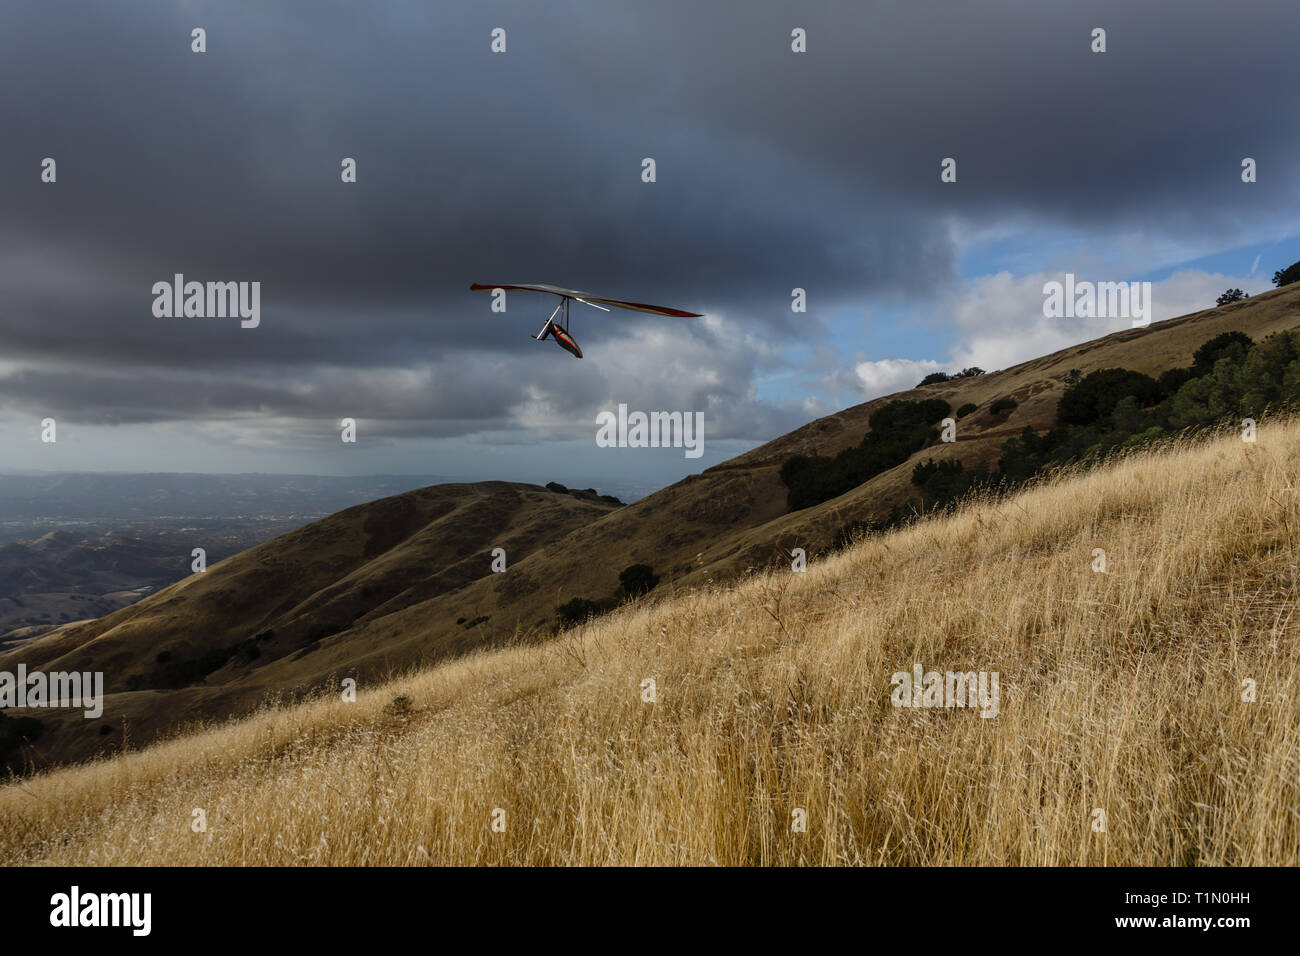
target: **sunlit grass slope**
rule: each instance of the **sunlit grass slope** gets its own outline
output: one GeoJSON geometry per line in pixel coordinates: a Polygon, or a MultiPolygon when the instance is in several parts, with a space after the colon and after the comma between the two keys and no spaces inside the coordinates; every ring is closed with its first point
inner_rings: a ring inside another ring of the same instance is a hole
{"type": "Polygon", "coordinates": [[[1003,502],[986,502],[810,563],[808,570],[751,577],[725,589],[668,595],[599,620],[559,641],[484,653],[361,691],[355,704],[331,697],[0,788],[0,862],[84,864],[1300,864],[1300,670],[1294,617],[1300,525],[1300,422],[1265,425],[1252,445],[1233,434],[1141,455],[1081,476],[1059,477],[1003,502]],[[917,664],[939,671],[998,671],[1000,712],[892,707],[891,675],[917,664]],[[1106,572],[1094,572],[1094,549],[1105,550],[1106,572]],[[194,832],[195,809],[204,810],[207,832],[194,832]],[[796,809],[806,812],[806,831],[792,829],[796,809]]]}

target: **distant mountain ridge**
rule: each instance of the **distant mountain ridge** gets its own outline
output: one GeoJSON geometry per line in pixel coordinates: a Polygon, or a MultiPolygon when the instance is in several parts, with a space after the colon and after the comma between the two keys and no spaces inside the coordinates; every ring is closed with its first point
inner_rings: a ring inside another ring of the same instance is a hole
{"type": "Polygon", "coordinates": [[[381,475],[359,477],[263,474],[116,473],[108,472],[54,472],[50,473],[0,473],[0,518],[6,523],[52,517],[101,521],[110,518],[157,518],[162,516],[221,517],[296,513],[329,514],[358,503],[450,480],[438,475],[391,476],[381,475]]]}

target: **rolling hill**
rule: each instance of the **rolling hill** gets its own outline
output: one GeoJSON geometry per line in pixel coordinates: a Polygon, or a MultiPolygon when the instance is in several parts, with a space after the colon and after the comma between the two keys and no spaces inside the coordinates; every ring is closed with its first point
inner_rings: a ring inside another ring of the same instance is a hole
{"type": "Polygon", "coordinates": [[[918,457],[956,457],[968,463],[994,460],[1003,441],[1025,429],[1050,427],[1068,373],[1116,366],[1155,374],[1187,363],[1198,346],[1223,331],[1240,330],[1258,340],[1273,332],[1300,327],[1300,287],[1293,286],[1141,329],[1129,329],[1001,371],[920,388],[859,405],[815,422],[622,508],[523,484],[439,485],[356,506],[243,552],[102,619],[66,625],[8,651],[0,647],[0,670],[12,670],[21,659],[32,670],[103,670],[111,694],[98,727],[57,711],[37,715],[48,725],[28,756],[39,766],[155,739],[185,722],[246,713],[270,697],[311,691],[350,675],[366,683],[414,666],[429,665],[484,649],[549,639],[556,605],[571,597],[613,598],[620,570],[634,563],[651,564],[666,580],[661,590],[682,592],[786,561],[795,546],[817,555],[849,521],[881,517],[909,495],[910,470],[918,457]],[[779,468],[793,454],[838,452],[862,440],[871,413],[890,400],[922,397],[980,406],[960,421],[956,443],[934,445],[835,499],[790,513],[779,468]],[[987,406],[1005,396],[1019,403],[1009,415],[992,415],[987,406]],[[506,548],[508,571],[491,573],[491,550],[506,548]]]}
{"type": "Polygon", "coordinates": [[[1219,438],[1175,441],[1081,475],[1059,474],[1008,498],[970,502],[956,513],[869,538],[796,574],[788,568],[631,604],[553,641],[471,654],[379,684],[364,682],[354,703],[334,691],[132,752],[0,786],[0,863],[7,865],[1052,865],[1295,865],[1300,862],[1300,710],[1300,658],[1295,611],[1300,562],[1300,420],[1265,423],[1252,445],[1233,430],[1219,438]],[[999,675],[997,709],[897,707],[896,678],[917,668],[999,675]]]}

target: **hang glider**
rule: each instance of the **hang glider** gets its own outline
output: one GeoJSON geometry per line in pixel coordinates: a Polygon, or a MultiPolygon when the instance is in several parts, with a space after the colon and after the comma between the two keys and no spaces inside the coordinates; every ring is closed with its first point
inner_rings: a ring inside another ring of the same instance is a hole
{"type": "Polygon", "coordinates": [[[700,314],[676,309],[596,296],[587,293],[544,284],[495,285],[474,283],[469,288],[474,291],[492,291],[496,289],[540,292],[557,295],[562,299],[540,332],[531,337],[539,341],[547,337],[553,337],[558,345],[578,358],[584,357],[581,350],[569,332],[569,301],[574,300],[607,312],[613,307],[672,317],[700,317],[700,314]],[[556,323],[556,316],[562,312],[561,321],[556,323]]]}

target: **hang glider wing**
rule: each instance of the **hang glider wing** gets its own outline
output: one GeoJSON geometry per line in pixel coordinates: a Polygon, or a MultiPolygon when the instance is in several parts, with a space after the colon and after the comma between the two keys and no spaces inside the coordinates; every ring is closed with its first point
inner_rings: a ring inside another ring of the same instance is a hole
{"type": "Polygon", "coordinates": [[[576,297],[586,302],[597,304],[603,304],[630,310],[673,317],[700,317],[700,314],[682,310],[614,299],[588,296],[576,297]]]}
{"type": "Polygon", "coordinates": [[[673,317],[700,317],[700,314],[676,309],[595,296],[587,293],[544,284],[489,285],[475,283],[470,288],[475,291],[488,291],[498,288],[506,290],[520,290],[544,292],[578,300],[590,304],[611,306],[631,310],[673,317]]]}

